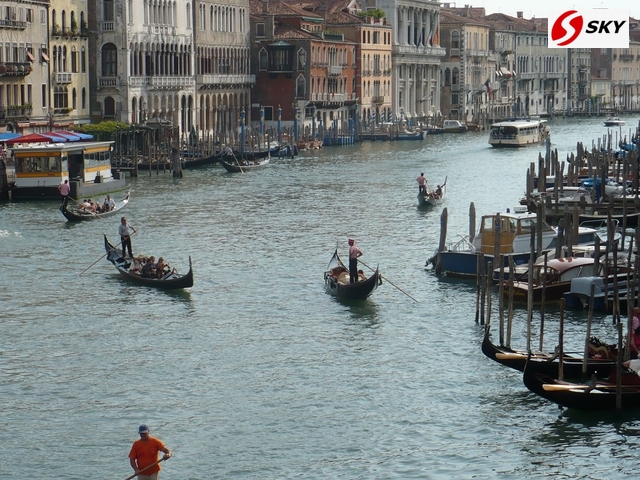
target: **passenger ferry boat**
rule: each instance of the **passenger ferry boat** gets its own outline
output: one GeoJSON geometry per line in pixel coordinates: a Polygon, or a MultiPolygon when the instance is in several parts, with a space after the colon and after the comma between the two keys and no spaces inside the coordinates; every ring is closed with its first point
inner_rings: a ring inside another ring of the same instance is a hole
{"type": "Polygon", "coordinates": [[[68,179],[71,188],[70,197],[75,199],[92,197],[125,189],[125,174],[111,171],[111,162],[112,140],[103,142],[80,142],[16,146],[9,149],[15,163],[15,184],[10,186],[8,192],[10,199],[55,199],[60,198],[58,186],[68,179]]]}
{"type": "Polygon", "coordinates": [[[494,147],[522,147],[542,142],[549,136],[549,128],[544,120],[530,120],[516,119],[493,124],[490,128],[489,143],[494,147]]]}

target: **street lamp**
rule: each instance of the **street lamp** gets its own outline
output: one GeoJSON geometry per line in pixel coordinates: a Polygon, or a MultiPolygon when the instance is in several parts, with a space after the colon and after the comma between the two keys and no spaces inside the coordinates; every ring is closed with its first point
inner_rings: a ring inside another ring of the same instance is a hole
{"type": "Polygon", "coordinates": [[[315,132],[316,108],[315,104],[313,105],[312,106],[312,139],[316,140],[315,139],[315,132]]]}
{"type": "Polygon", "coordinates": [[[293,106],[294,118],[294,138],[296,145],[297,145],[299,141],[298,120],[299,113],[298,109],[298,105],[296,101],[291,105],[293,106]]]}

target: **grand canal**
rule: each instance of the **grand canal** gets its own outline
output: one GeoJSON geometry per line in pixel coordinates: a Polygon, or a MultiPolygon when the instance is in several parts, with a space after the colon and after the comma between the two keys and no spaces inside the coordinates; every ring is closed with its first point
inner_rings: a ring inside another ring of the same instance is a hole
{"type": "MultiPolygon", "coordinates": [[[[370,143],[305,152],[293,159],[273,159],[270,167],[244,174],[228,174],[219,166],[186,171],[183,180],[156,173],[130,180],[132,202],[123,211],[138,232],[133,238],[134,253],[161,255],[183,272],[192,256],[196,284],[187,292],[169,293],[124,284],[106,259],[80,274],[104,254],[102,234],[117,239],[118,218],[68,224],[52,202],[0,203],[0,299],[0,478],[123,479],[133,474],[126,456],[142,422],[174,450],[174,457],[164,464],[162,479],[493,478],[623,478],[637,471],[640,442],[640,414],[583,414],[564,411],[526,391],[519,374],[487,360],[479,349],[483,330],[475,321],[475,284],[437,277],[423,266],[438,244],[441,208],[449,209],[449,239],[468,231],[468,205],[474,201],[478,215],[513,208],[524,191],[526,170],[543,149],[491,150],[484,132],[429,137],[423,142],[370,143]],[[344,257],[349,236],[356,238],[367,266],[379,266],[387,281],[365,302],[343,304],[323,292],[323,272],[336,246],[344,257]],[[447,180],[448,197],[443,206],[430,210],[417,209],[417,177],[422,171],[433,184],[447,180]]],[[[588,145],[606,133],[601,118],[551,120],[552,144],[563,160],[581,141],[588,145]]],[[[586,314],[567,314],[565,338],[568,350],[580,350],[586,328],[586,314]]],[[[610,317],[595,317],[594,334],[607,342],[616,339],[610,317]]],[[[552,307],[546,317],[546,345],[551,348],[557,335],[558,315],[552,307]]],[[[526,332],[523,311],[516,314],[512,344],[523,348],[526,332]]],[[[638,124],[636,117],[627,117],[623,135],[638,124]]]]}

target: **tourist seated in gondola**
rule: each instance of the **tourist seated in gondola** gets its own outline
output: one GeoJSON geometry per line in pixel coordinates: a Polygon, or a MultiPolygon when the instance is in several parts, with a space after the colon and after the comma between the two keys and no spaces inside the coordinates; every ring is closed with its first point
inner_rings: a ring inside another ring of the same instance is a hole
{"type": "Polygon", "coordinates": [[[141,274],[142,267],[144,266],[147,261],[148,260],[146,256],[142,255],[138,255],[138,256],[133,258],[129,268],[130,273],[139,274],[141,274]]]}
{"type": "Polygon", "coordinates": [[[146,263],[142,266],[141,271],[141,275],[144,277],[152,277],[156,276],[156,267],[155,258],[156,257],[153,256],[149,257],[146,263]]]}
{"type": "Polygon", "coordinates": [[[86,199],[82,201],[84,202],[79,203],[78,208],[79,210],[87,212],[95,213],[95,208],[92,203],[90,199],[86,199]]]}
{"type": "Polygon", "coordinates": [[[437,185],[437,188],[435,192],[435,198],[441,198],[442,194],[442,189],[441,185],[437,185]]]}
{"type": "Polygon", "coordinates": [[[105,199],[104,202],[103,207],[103,211],[106,212],[114,210],[116,206],[116,203],[110,195],[108,194],[105,199]]]}
{"type": "Polygon", "coordinates": [[[163,278],[168,272],[169,274],[170,269],[169,265],[165,263],[163,257],[160,257],[155,267],[156,275],[159,279],[163,278]]]}

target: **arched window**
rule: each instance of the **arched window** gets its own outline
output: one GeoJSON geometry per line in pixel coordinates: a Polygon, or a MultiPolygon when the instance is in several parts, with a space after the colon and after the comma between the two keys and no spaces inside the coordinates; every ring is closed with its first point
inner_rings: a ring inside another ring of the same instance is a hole
{"type": "Polygon", "coordinates": [[[449,68],[446,68],[444,74],[444,85],[446,86],[450,86],[451,84],[451,72],[449,68]]]}
{"type": "Polygon", "coordinates": [[[259,53],[259,69],[262,70],[267,70],[268,64],[268,55],[266,49],[263,48],[259,53]]]}
{"type": "Polygon", "coordinates": [[[305,98],[306,96],[306,81],[305,76],[301,75],[297,78],[296,85],[296,97],[301,98],[305,98]]]}
{"type": "Polygon", "coordinates": [[[77,109],[77,93],[75,88],[73,88],[72,91],[72,109],[75,110],[77,109]]]}
{"type": "Polygon", "coordinates": [[[117,75],[117,50],[115,45],[111,43],[106,43],[102,48],[102,76],[107,77],[112,77],[117,75]]]}
{"type": "Polygon", "coordinates": [[[106,117],[115,117],[115,102],[113,98],[114,97],[106,97],[104,100],[104,109],[103,116],[106,117]]]}
{"type": "Polygon", "coordinates": [[[80,65],[81,73],[86,73],[87,69],[86,71],[87,64],[86,66],[86,51],[84,45],[81,50],[80,59],[80,65]]]}
{"type": "Polygon", "coordinates": [[[87,106],[86,101],[86,89],[87,88],[83,87],[81,93],[81,108],[84,110],[86,110],[87,106]]]}
{"type": "Polygon", "coordinates": [[[188,4],[186,6],[186,28],[189,29],[191,28],[191,6],[192,5],[188,4]]]}
{"type": "Polygon", "coordinates": [[[455,30],[451,32],[451,49],[459,49],[460,47],[460,35],[459,31],[455,30]]]}
{"type": "Polygon", "coordinates": [[[457,67],[452,70],[452,77],[451,84],[454,85],[458,85],[459,83],[459,70],[457,67]]]}
{"type": "Polygon", "coordinates": [[[304,70],[306,65],[306,51],[302,49],[300,49],[298,53],[298,69],[300,70],[304,70]]]}
{"type": "Polygon", "coordinates": [[[62,33],[66,33],[67,32],[66,17],[66,12],[63,10],[61,14],[61,25],[62,33]]]}

